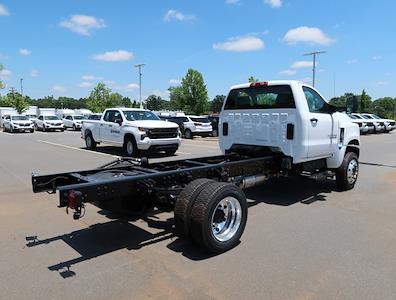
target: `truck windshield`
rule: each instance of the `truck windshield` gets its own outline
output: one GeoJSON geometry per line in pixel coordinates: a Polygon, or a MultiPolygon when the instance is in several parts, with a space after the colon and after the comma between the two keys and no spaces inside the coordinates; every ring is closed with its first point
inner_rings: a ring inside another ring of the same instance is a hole
{"type": "Polygon", "coordinates": [[[235,89],[231,90],[226,100],[224,110],[242,109],[264,109],[287,108],[295,108],[295,104],[293,96],[292,91],[289,85],[276,85],[272,86],[266,86],[250,87],[235,89]]]}
{"type": "Polygon", "coordinates": [[[363,115],[361,116],[365,119],[375,119],[372,117],[367,115],[363,115]]]}
{"type": "Polygon", "coordinates": [[[55,116],[45,116],[45,120],[59,120],[59,118],[55,116]]]}
{"type": "Polygon", "coordinates": [[[128,121],[145,120],[161,120],[155,114],[149,111],[123,111],[125,117],[128,121]]]}
{"type": "Polygon", "coordinates": [[[12,120],[27,120],[29,119],[25,116],[12,116],[12,118],[11,116],[12,120]]]}
{"type": "Polygon", "coordinates": [[[78,115],[77,115],[73,117],[75,121],[76,120],[81,120],[85,119],[84,116],[78,115]]]}

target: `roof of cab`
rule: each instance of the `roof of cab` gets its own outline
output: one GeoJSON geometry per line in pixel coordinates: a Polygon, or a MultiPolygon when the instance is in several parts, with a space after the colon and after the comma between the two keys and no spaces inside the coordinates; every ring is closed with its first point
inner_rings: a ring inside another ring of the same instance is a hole
{"type": "MultiPolygon", "coordinates": [[[[303,84],[308,86],[310,86],[301,81],[293,80],[272,80],[270,81],[257,81],[260,82],[267,82],[268,87],[269,86],[276,85],[295,85],[299,84],[301,85],[303,84]]],[[[251,86],[251,83],[242,83],[244,84],[240,84],[232,86],[231,87],[230,89],[233,89],[246,88],[251,86]]]]}

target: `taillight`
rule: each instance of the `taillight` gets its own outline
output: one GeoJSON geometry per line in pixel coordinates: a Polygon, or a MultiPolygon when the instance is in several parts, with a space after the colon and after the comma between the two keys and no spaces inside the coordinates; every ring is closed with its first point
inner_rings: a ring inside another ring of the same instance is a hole
{"type": "Polygon", "coordinates": [[[76,200],[76,194],[74,190],[71,190],[68,195],[68,205],[67,203],[68,208],[73,209],[77,208],[76,207],[77,198],[76,200]]]}

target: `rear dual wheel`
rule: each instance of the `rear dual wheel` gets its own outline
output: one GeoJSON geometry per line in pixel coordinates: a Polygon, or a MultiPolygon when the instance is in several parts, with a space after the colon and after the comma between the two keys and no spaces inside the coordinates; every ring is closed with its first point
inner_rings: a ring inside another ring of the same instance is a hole
{"type": "Polygon", "coordinates": [[[243,191],[233,184],[218,182],[206,179],[197,179],[192,182],[183,190],[178,199],[175,206],[175,217],[176,229],[183,237],[191,237],[193,241],[213,253],[219,253],[227,251],[237,245],[243,233],[247,220],[247,202],[243,191]]]}

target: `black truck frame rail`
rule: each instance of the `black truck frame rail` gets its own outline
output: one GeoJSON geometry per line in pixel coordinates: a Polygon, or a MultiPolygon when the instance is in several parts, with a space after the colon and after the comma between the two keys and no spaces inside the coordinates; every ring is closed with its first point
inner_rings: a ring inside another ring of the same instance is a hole
{"type": "Polygon", "coordinates": [[[77,202],[91,202],[101,207],[108,203],[122,199],[130,203],[148,200],[156,204],[160,203],[174,205],[176,198],[185,185],[197,178],[208,178],[223,182],[231,182],[238,185],[242,183],[243,179],[249,176],[279,174],[283,160],[283,156],[271,155],[260,157],[252,157],[235,154],[227,154],[218,156],[162,162],[149,164],[147,158],[138,159],[134,158],[121,158],[96,169],[83,171],[44,175],[32,174],[32,184],[34,193],[43,192],[54,193],[59,190],[59,207],[70,207],[70,198],[78,197],[77,202]]]}

